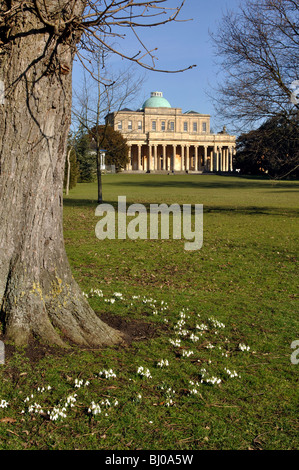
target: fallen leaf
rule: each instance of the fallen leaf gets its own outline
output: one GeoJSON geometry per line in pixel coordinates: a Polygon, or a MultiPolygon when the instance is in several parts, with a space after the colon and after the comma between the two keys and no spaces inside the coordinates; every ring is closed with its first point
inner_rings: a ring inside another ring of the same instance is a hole
{"type": "Polygon", "coordinates": [[[1,419],[0,418],[0,422],[7,423],[12,423],[16,422],[16,420],[12,418],[8,417],[6,417],[1,419]]]}

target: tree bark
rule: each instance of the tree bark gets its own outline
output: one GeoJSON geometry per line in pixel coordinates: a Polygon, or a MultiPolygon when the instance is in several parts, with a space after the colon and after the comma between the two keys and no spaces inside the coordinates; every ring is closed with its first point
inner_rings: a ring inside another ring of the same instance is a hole
{"type": "MultiPolygon", "coordinates": [[[[101,321],[90,307],[72,276],[64,247],[62,217],[63,203],[63,184],[67,139],[71,116],[72,66],[76,36],[71,33],[63,35],[49,29],[32,9],[26,9],[26,5],[5,30],[1,30],[0,77],[5,87],[5,103],[0,105],[0,307],[6,337],[18,345],[27,344],[31,336],[65,347],[70,341],[80,345],[96,347],[122,342],[122,335],[101,321]]],[[[54,6],[62,2],[46,2],[54,6]]],[[[76,2],[81,9],[85,2],[76,2]]]]}

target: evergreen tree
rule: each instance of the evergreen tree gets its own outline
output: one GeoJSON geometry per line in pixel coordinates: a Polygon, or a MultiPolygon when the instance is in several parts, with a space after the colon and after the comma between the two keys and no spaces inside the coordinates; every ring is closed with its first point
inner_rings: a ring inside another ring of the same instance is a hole
{"type": "Polygon", "coordinates": [[[241,135],[237,141],[237,147],[236,164],[244,174],[269,174],[270,176],[281,177],[291,174],[294,176],[299,175],[299,114],[295,112],[289,116],[285,115],[279,115],[269,119],[261,126],[257,129],[241,135]]]}
{"type": "Polygon", "coordinates": [[[91,182],[95,181],[96,177],[96,164],[95,160],[94,155],[91,154],[90,140],[86,132],[84,132],[82,128],[76,140],[75,146],[76,156],[78,163],[79,167],[78,182],[91,182]]]}
{"type": "Polygon", "coordinates": [[[128,157],[129,148],[126,140],[121,133],[113,129],[113,127],[109,125],[102,125],[93,127],[89,133],[89,136],[91,148],[93,148],[98,137],[100,144],[101,148],[105,149],[106,153],[106,165],[115,165],[116,171],[120,171],[125,167],[129,160],[128,157]]]}

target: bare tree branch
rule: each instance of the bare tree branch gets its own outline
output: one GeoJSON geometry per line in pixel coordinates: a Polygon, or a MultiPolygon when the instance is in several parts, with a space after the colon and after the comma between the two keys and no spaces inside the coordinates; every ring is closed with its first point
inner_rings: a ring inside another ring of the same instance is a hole
{"type": "Polygon", "coordinates": [[[213,97],[216,104],[218,113],[231,122],[238,121],[241,127],[246,127],[254,125],[261,120],[269,118],[279,113],[287,114],[299,108],[299,104],[291,100],[292,92],[291,86],[299,77],[299,50],[298,46],[299,32],[299,3],[295,0],[247,0],[238,12],[227,12],[217,33],[212,35],[218,57],[224,73],[224,78],[213,97]]]}

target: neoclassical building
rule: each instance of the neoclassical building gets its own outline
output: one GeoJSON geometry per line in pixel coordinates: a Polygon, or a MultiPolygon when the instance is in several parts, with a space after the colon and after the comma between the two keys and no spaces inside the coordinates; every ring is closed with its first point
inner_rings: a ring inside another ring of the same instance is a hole
{"type": "Polygon", "coordinates": [[[210,115],[189,111],[182,113],[182,108],[173,108],[163,96],[162,92],[152,92],[150,98],[146,100],[141,109],[134,111],[127,109],[107,114],[106,122],[116,130],[120,131],[127,140],[129,148],[129,163],[126,170],[131,171],[152,172],[156,171],[187,172],[228,172],[233,171],[233,156],[235,152],[236,138],[227,134],[225,128],[219,134],[210,134],[210,115]]]}

